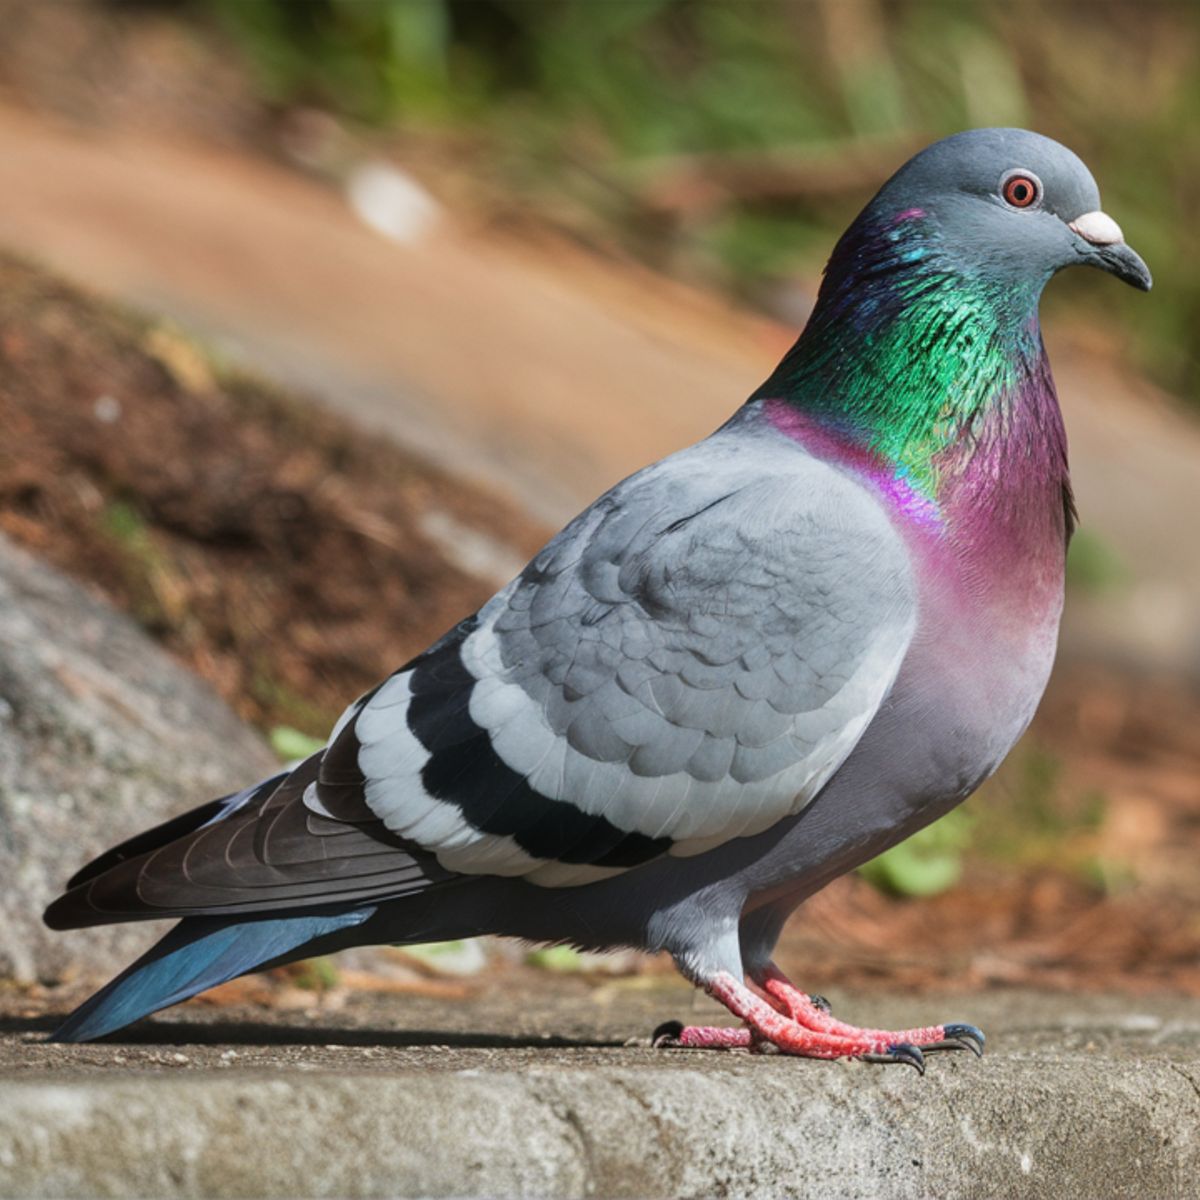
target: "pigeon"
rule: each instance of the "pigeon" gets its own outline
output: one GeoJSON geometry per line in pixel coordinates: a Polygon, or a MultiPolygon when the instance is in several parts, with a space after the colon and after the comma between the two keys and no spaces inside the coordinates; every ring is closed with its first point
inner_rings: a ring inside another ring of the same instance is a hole
{"type": "Polygon", "coordinates": [[[712,435],[622,480],[567,525],[490,601],[344,711],[324,748],[291,769],[134,836],[82,867],[44,916],[54,930],[173,916],[181,919],[156,946],[68,1017],[54,1039],[92,1040],[244,973],[348,947],[505,935],[539,943],[669,952],[682,975],[729,1009],[737,1026],[661,1026],[655,1043],[923,1065],[928,1049],[983,1050],[984,1034],[965,1022],[889,1031],[848,1025],[784,975],[771,958],[785,920],[814,892],[952,809],[996,769],[1031,720],[1051,669],[1063,601],[1065,554],[1075,521],[1063,425],[1038,320],[1042,288],[1060,268],[1087,264],[1149,291],[1152,276],[1106,213],[1085,163],[1055,140],[1020,129],[978,129],[955,134],[920,151],[886,182],[834,247],[808,325],[765,383],[712,435]]]}

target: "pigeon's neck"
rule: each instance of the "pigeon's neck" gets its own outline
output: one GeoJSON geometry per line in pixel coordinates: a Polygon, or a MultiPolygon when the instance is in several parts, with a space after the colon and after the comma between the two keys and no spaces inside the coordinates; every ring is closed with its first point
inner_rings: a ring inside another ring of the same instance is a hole
{"type": "Polygon", "coordinates": [[[1040,285],[1024,292],[954,268],[943,259],[931,221],[917,208],[876,221],[860,220],[845,236],[830,261],[816,307],[802,336],[753,399],[765,401],[771,421],[797,437],[803,429],[868,460],[905,502],[942,520],[956,511],[987,511],[1011,517],[1027,509],[1036,492],[1069,510],[1065,435],[1037,318],[1040,285]]]}

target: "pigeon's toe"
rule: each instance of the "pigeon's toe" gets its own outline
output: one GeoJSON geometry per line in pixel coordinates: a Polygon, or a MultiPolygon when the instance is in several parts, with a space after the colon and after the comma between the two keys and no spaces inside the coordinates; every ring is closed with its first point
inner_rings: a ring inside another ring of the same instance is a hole
{"type": "Polygon", "coordinates": [[[748,1028],[736,1026],[705,1027],[685,1026],[680,1022],[673,1020],[661,1023],[652,1034],[651,1043],[654,1048],[730,1049],[751,1048],[753,1036],[748,1028]]]}
{"type": "Polygon", "coordinates": [[[926,1051],[939,1050],[969,1050],[977,1057],[981,1057],[987,1040],[984,1034],[977,1026],[964,1023],[952,1023],[942,1026],[944,1038],[923,1045],[922,1049],[926,1051]]]}
{"type": "Polygon", "coordinates": [[[921,1048],[913,1044],[907,1043],[898,1043],[881,1052],[869,1052],[858,1056],[861,1061],[882,1064],[901,1063],[915,1068],[919,1074],[923,1076],[925,1072],[925,1059],[921,1048]]]}
{"type": "Polygon", "coordinates": [[[685,1027],[682,1023],[676,1020],[670,1020],[662,1023],[656,1027],[651,1036],[651,1045],[655,1048],[678,1046],[685,1027]]]}

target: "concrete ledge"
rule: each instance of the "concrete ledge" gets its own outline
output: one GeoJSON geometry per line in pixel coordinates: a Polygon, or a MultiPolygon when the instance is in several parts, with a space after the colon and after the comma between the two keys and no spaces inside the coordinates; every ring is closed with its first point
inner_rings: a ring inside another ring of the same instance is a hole
{"type": "MultiPolygon", "coordinates": [[[[85,1056],[61,1073],[39,1064],[0,1080],[0,1195],[25,1197],[448,1196],[1047,1197],[1193,1197],[1200,1174],[1200,1034],[1194,1022],[1148,1012],[1140,1001],[1122,1028],[1108,1018],[1064,1019],[1058,1028],[1008,1038],[981,1062],[962,1054],[932,1057],[925,1079],[906,1069],[731,1054],[692,1054],[601,1042],[542,1045],[511,1039],[447,1035],[449,1045],[432,1045],[428,1034],[370,1036],[358,1026],[321,1030],[311,1043],[290,1036],[273,1048],[218,1040],[232,1028],[172,1025],[129,1044],[62,1050],[85,1056]],[[116,1062],[103,1072],[95,1069],[104,1055],[116,1062]],[[246,1054],[264,1069],[246,1071],[246,1054]]],[[[27,1042],[34,1059],[53,1052],[27,1042]]]]}

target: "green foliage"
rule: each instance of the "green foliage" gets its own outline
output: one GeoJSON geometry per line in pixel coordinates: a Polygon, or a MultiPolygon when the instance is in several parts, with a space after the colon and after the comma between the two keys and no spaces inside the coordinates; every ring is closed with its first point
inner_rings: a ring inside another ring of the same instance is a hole
{"type": "Polygon", "coordinates": [[[583,955],[578,950],[566,945],[558,945],[533,950],[526,957],[526,964],[546,970],[563,973],[574,973],[584,969],[583,955]]]}
{"type": "Polygon", "coordinates": [[[1109,896],[1130,890],[1137,882],[1137,874],[1128,863],[1103,856],[1093,856],[1085,859],[1081,865],[1081,872],[1086,880],[1099,891],[1109,896]]]}
{"type": "Polygon", "coordinates": [[[451,941],[402,946],[397,951],[401,956],[417,960],[438,974],[466,976],[476,974],[487,965],[487,956],[480,939],[463,939],[451,941]]]}
{"type": "Polygon", "coordinates": [[[321,739],[311,737],[290,726],[276,726],[269,731],[269,741],[273,751],[282,762],[289,762],[306,758],[324,748],[325,742],[321,739]]]}
{"type": "MultiPolygon", "coordinates": [[[[1078,832],[1093,832],[1103,824],[1107,805],[1103,792],[1088,790],[1072,797],[1065,794],[1062,762],[1058,755],[1041,745],[1028,742],[1021,745],[1006,766],[999,789],[1009,793],[1001,818],[1009,833],[989,829],[988,846],[994,856],[1031,860],[1038,859],[1042,848],[1055,849],[1066,835],[1078,832]]],[[[995,807],[997,797],[989,790],[988,808],[995,807]]]]}
{"type": "Polygon", "coordinates": [[[812,262],[829,248],[823,231],[783,213],[749,211],[730,213],[697,231],[697,241],[731,272],[731,282],[745,295],[754,296],[757,285],[785,279],[794,274],[799,265],[812,262]]]}
{"type": "Polygon", "coordinates": [[[290,978],[293,985],[301,989],[321,993],[329,991],[337,987],[340,981],[340,974],[333,960],[328,957],[321,956],[303,960],[290,967],[290,978]]]}
{"type": "Polygon", "coordinates": [[[178,599],[177,589],[172,588],[172,569],[167,557],[156,542],[150,526],[134,503],[123,500],[113,500],[105,506],[100,519],[101,533],[112,539],[119,547],[121,569],[130,592],[133,611],[138,621],[149,630],[160,631],[179,629],[187,617],[178,599]]]}
{"type": "Polygon", "coordinates": [[[1108,543],[1090,530],[1080,528],[1073,536],[1068,553],[1066,567],[1066,581],[1068,588],[1089,594],[1096,594],[1111,591],[1127,579],[1128,573],[1123,563],[1108,543]]]}
{"type": "Polygon", "coordinates": [[[363,121],[409,128],[434,124],[469,129],[492,149],[514,189],[574,202],[632,251],[687,273],[707,272],[753,296],[761,273],[778,274],[800,261],[811,272],[869,186],[922,142],[967,126],[1022,123],[1061,139],[1081,153],[1104,185],[1105,203],[1156,273],[1156,293],[1152,303],[1112,286],[1055,288],[1050,304],[1133,331],[1136,353],[1160,380],[1200,398],[1200,350],[1193,331],[1200,325],[1200,227],[1192,218],[1200,203],[1200,5],[993,4],[916,0],[904,3],[766,0],[321,0],[189,0],[193,9],[213,15],[241,46],[272,101],[321,104],[363,121]],[[769,149],[803,163],[816,150],[853,156],[865,143],[876,146],[870,169],[847,181],[835,197],[822,188],[749,189],[688,211],[675,226],[648,219],[640,189],[677,156],[745,155],[769,149]],[[778,259],[763,237],[778,232],[778,259]]]}
{"type": "Polygon", "coordinates": [[[1107,797],[1097,789],[1074,790],[1064,781],[1063,764],[1056,754],[1027,738],[1014,750],[995,779],[987,783],[963,805],[859,869],[860,874],[884,893],[901,896],[929,896],[949,889],[961,878],[967,856],[1012,868],[1064,870],[1101,891],[1111,894],[1126,889],[1136,880],[1129,864],[1096,852],[1096,837],[1108,815],[1107,797]]]}
{"type": "Polygon", "coordinates": [[[1109,806],[1107,795],[1095,788],[1073,789],[1064,777],[1063,762],[1052,752],[1028,738],[1017,747],[996,776],[967,801],[964,809],[974,820],[973,852],[1008,867],[1068,871],[1086,883],[1108,893],[1124,889],[1133,878],[1131,867],[1117,859],[1097,854],[1097,838],[1108,816],[1109,806]]]}
{"type": "MultiPolygon", "coordinates": [[[[338,716],[339,710],[326,711],[321,705],[315,703],[306,695],[302,695],[274,676],[265,662],[257,660],[248,680],[249,694],[265,708],[280,714],[286,723],[278,728],[286,730],[283,745],[304,746],[312,744],[323,745],[322,735],[327,733],[338,716]],[[305,739],[302,743],[294,739],[305,739]]],[[[302,757],[312,751],[304,751],[300,754],[285,756],[289,762],[294,757],[302,757]]]]}
{"type": "Polygon", "coordinates": [[[113,501],[106,507],[103,517],[104,526],[108,532],[125,546],[141,552],[146,543],[147,527],[139,512],[133,505],[124,501],[113,501]]]}
{"type": "Polygon", "coordinates": [[[580,951],[568,945],[554,945],[531,950],[526,956],[525,961],[527,965],[543,970],[561,973],[590,973],[611,974],[614,970],[623,971],[619,955],[615,957],[607,953],[580,951]]]}
{"type": "Polygon", "coordinates": [[[992,859],[1012,864],[1035,865],[1043,861],[1046,852],[1058,844],[1070,820],[1064,812],[1061,793],[1062,763],[1055,753],[1027,739],[1014,750],[994,780],[989,781],[964,806],[977,819],[979,849],[992,859]]]}
{"type": "Polygon", "coordinates": [[[268,97],[276,101],[304,100],[327,105],[369,122],[390,122],[409,110],[437,112],[463,103],[451,87],[447,57],[451,46],[447,7],[442,0],[310,0],[208,0],[204,4],[244,48],[268,97]]]}
{"type": "Polygon", "coordinates": [[[897,896],[931,896],[947,890],[960,879],[963,869],[963,853],[970,844],[974,822],[970,815],[959,809],[955,809],[894,847],[859,868],[859,874],[880,890],[897,896]]]}

